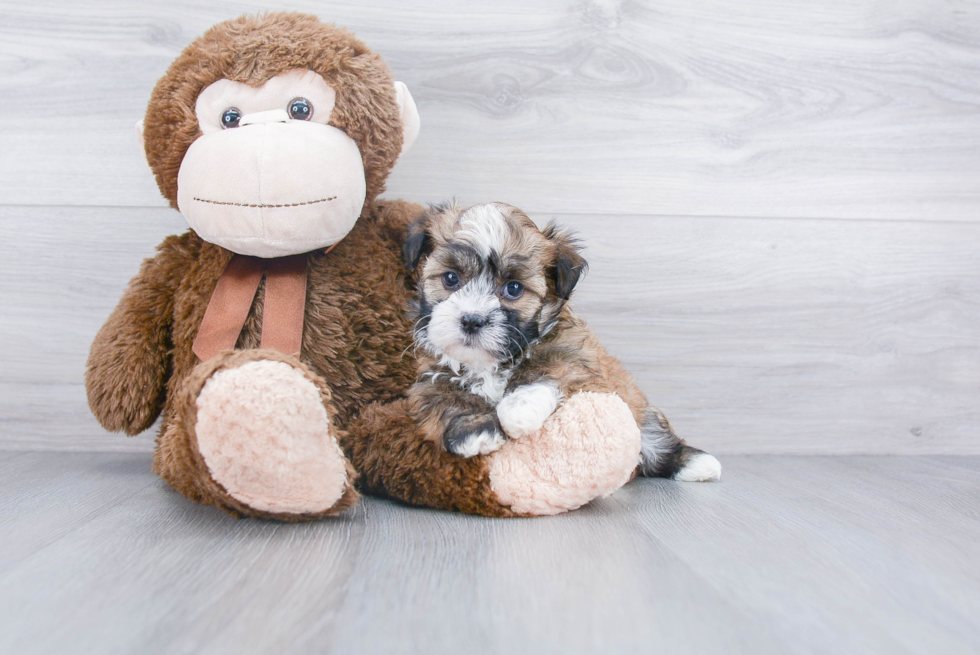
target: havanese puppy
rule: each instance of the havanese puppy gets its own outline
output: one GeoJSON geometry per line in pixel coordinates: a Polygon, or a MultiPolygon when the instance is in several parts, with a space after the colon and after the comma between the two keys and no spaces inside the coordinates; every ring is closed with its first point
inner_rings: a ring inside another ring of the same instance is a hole
{"type": "Polygon", "coordinates": [[[576,240],[552,222],[542,231],[518,208],[493,202],[463,210],[454,205],[433,206],[410,227],[404,250],[407,265],[416,273],[416,344],[420,359],[420,376],[409,392],[409,410],[425,435],[460,457],[472,457],[499,449],[507,439],[522,438],[537,432],[565,398],[579,391],[617,393],[628,405],[642,428],[640,474],[689,481],[718,480],[722,468],[714,457],[684,444],[674,433],[662,413],[650,405],[623,366],[604,349],[594,334],[566,303],[587,266],[576,240]]]}

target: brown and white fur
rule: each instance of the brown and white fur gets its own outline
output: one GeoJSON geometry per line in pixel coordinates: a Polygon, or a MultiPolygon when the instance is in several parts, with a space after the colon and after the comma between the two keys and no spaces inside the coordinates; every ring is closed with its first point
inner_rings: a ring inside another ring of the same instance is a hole
{"type": "Polygon", "coordinates": [[[663,414],[651,406],[618,361],[607,352],[587,325],[566,304],[586,266],[575,238],[552,223],[542,231],[518,208],[493,202],[463,210],[454,204],[433,207],[410,227],[405,247],[406,261],[417,277],[415,345],[420,352],[418,380],[408,393],[410,412],[427,438],[442,444],[446,450],[465,458],[492,452],[508,441],[535,434],[566,398],[580,391],[616,393],[626,402],[642,430],[639,474],[688,481],[717,480],[722,470],[716,458],[686,445],[673,432],[663,414]]]}

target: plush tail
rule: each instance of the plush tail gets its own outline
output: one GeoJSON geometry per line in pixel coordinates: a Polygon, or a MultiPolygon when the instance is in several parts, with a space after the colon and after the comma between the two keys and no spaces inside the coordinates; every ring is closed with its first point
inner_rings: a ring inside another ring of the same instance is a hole
{"type": "Polygon", "coordinates": [[[640,462],[640,474],[646,477],[663,477],[681,481],[717,481],[721,475],[721,465],[715,457],[700,450],[687,445],[675,434],[666,418],[658,409],[649,406],[641,432],[642,436],[640,462]]]}

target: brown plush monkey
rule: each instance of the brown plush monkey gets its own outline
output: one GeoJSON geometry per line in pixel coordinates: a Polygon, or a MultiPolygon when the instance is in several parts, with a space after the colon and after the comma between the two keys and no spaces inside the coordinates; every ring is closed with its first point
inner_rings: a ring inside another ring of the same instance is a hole
{"type": "Polygon", "coordinates": [[[544,433],[532,447],[502,449],[492,457],[459,458],[416,436],[400,400],[415,379],[407,306],[413,284],[401,258],[408,224],[423,208],[405,202],[376,200],[390,169],[418,132],[418,114],[405,86],[395,82],[382,60],[346,31],[301,14],[277,13],[219,23],[183,51],[154,89],[142,128],[146,156],[163,194],[194,229],[166,239],[142,267],[92,345],[86,377],[89,404],[106,429],[138,434],[163,415],[153,469],[182,494],[239,516],[307,520],[338,513],[356,502],[355,469],[364,489],[418,504],[497,516],[553,513],[576,507],[625,484],[637,464],[640,432],[622,401],[582,400],[594,422],[571,442],[544,433]]]}

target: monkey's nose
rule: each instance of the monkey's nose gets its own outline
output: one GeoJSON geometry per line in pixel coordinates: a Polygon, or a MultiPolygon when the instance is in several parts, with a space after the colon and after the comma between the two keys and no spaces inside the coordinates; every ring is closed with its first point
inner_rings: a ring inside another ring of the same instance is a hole
{"type": "Polygon", "coordinates": [[[288,113],[283,109],[275,109],[266,111],[250,113],[243,116],[239,119],[239,126],[245,126],[250,124],[254,124],[276,122],[286,122],[290,119],[288,113]]]}
{"type": "Polygon", "coordinates": [[[466,314],[461,317],[460,321],[462,329],[466,334],[475,334],[488,322],[484,316],[473,314],[466,314]]]}

